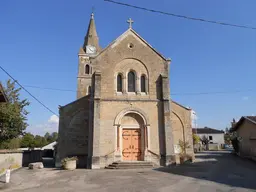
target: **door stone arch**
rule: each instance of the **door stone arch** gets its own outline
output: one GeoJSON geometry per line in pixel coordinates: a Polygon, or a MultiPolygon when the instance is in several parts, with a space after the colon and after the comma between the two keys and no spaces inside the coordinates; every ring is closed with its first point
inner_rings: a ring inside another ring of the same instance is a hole
{"type": "Polygon", "coordinates": [[[116,145],[117,149],[116,151],[115,160],[128,161],[144,161],[147,148],[148,148],[149,128],[148,119],[144,112],[140,110],[132,108],[128,109],[126,109],[120,112],[115,119],[114,125],[116,129],[116,145]]]}

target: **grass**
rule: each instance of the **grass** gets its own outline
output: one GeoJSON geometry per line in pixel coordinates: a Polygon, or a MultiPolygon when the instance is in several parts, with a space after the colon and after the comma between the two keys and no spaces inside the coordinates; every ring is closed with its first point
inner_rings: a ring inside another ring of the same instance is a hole
{"type": "Polygon", "coordinates": [[[4,173],[6,169],[5,168],[1,168],[0,170],[0,174],[4,173]]]}

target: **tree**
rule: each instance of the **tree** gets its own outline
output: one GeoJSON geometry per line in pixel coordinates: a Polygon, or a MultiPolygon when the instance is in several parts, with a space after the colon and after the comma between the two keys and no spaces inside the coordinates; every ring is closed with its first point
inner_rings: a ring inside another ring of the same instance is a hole
{"type": "Polygon", "coordinates": [[[21,147],[27,147],[31,148],[35,147],[35,144],[34,135],[30,133],[26,133],[23,137],[21,141],[21,147]]]}
{"type": "Polygon", "coordinates": [[[226,133],[224,134],[224,138],[225,144],[226,144],[230,145],[231,143],[231,137],[230,133],[226,133]]]}
{"type": "Polygon", "coordinates": [[[58,136],[58,133],[57,132],[53,132],[51,135],[48,131],[44,136],[44,138],[48,141],[46,142],[51,143],[57,140],[58,136]]]}
{"type": "Polygon", "coordinates": [[[232,137],[230,137],[233,148],[236,153],[239,153],[239,148],[241,140],[242,142],[242,137],[238,136],[238,133],[237,132],[234,132],[230,133],[230,135],[232,137]]]}
{"type": "Polygon", "coordinates": [[[209,140],[204,134],[201,139],[202,144],[204,145],[208,145],[209,141],[209,140]]]}
{"type": "Polygon", "coordinates": [[[52,138],[52,142],[57,141],[58,137],[58,133],[56,132],[54,132],[51,134],[52,138]]]}
{"type": "Polygon", "coordinates": [[[15,149],[20,148],[21,138],[19,137],[12,139],[8,141],[2,142],[0,146],[0,149],[15,149]]]}
{"type": "Polygon", "coordinates": [[[225,133],[229,133],[230,131],[228,127],[225,128],[225,133]]]}
{"type": "Polygon", "coordinates": [[[7,80],[6,88],[4,88],[8,101],[8,102],[4,103],[0,103],[0,144],[3,142],[9,141],[12,139],[16,138],[21,135],[23,135],[25,130],[28,125],[26,122],[27,120],[28,111],[24,108],[26,107],[30,104],[27,99],[21,100],[20,97],[20,92],[21,88],[16,88],[15,86],[15,82],[11,82],[11,80],[7,80]]]}
{"type": "Polygon", "coordinates": [[[44,136],[44,137],[49,144],[49,140],[51,140],[51,136],[49,132],[46,132],[44,136]]]}
{"type": "Polygon", "coordinates": [[[35,147],[42,147],[48,144],[47,140],[43,137],[38,135],[37,134],[34,138],[34,141],[35,147]]]}
{"type": "Polygon", "coordinates": [[[194,145],[199,143],[200,141],[200,137],[197,135],[193,133],[193,143],[194,145]]]}

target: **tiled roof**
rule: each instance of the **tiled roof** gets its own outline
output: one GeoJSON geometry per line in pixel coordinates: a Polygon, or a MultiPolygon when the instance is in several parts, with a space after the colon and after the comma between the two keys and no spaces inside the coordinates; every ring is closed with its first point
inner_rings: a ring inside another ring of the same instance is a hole
{"type": "Polygon", "coordinates": [[[255,124],[256,126],[256,116],[242,116],[240,119],[234,126],[231,130],[231,132],[236,131],[243,122],[245,120],[247,120],[255,124]]]}
{"type": "Polygon", "coordinates": [[[255,122],[256,124],[256,116],[246,116],[244,117],[250,120],[255,122]]]}
{"type": "Polygon", "coordinates": [[[224,131],[211,128],[206,127],[204,128],[193,128],[193,133],[202,134],[217,134],[224,133],[224,131]]]}

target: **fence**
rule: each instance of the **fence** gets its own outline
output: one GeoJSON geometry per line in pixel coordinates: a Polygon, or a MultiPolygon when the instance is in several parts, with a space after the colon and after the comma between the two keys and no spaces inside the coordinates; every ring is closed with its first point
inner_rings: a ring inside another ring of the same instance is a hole
{"type": "Polygon", "coordinates": [[[22,166],[26,166],[24,167],[28,166],[29,163],[38,162],[42,162],[42,155],[43,151],[41,150],[25,150],[27,151],[23,151],[22,166]]]}

